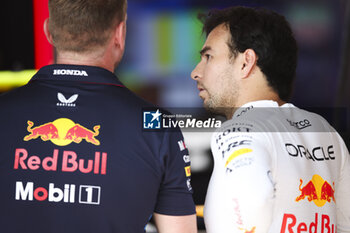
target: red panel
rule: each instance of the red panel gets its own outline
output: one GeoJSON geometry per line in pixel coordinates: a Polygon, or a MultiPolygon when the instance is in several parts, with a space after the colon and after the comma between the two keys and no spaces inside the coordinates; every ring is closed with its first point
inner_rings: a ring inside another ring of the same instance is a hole
{"type": "Polygon", "coordinates": [[[33,0],[33,4],[34,26],[34,49],[35,65],[35,69],[39,69],[45,65],[52,64],[54,60],[54,56],[53,47],[47,40],[43,30],[43,26],[45,19],[49,17],[48,6],[48,0],[33,0]]]}

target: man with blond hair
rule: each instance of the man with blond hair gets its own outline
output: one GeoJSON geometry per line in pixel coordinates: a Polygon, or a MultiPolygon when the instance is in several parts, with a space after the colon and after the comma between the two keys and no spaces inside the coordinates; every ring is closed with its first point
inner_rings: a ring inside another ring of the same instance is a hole
{"type": "Polygon", "coordinates": [[[56,64],[42,67],[26,86],[14,90],[0,97],[1,118],[0,151],[0,197],[2,204],[0,210],[0,220],[1,232],[22,233],[46,232],[51,233],[84,233],[88,232],[101,233],[141,233],[152,216],[160,233],[196,233],[196,221],[189,170],[190,162],[182,158],[188,155],[187,149],[183,146],[183,137],[180,131],[146,131],[142,129],[142,108],[154,107],[136,96],[125,87],[113,73],[122,58],[125,46],[127,0],[92,0],[82,1],[60,0],[49,0],[50,17],[45,21],[44,30],[49,41],[55,46],[57,54],[56,64]]]}

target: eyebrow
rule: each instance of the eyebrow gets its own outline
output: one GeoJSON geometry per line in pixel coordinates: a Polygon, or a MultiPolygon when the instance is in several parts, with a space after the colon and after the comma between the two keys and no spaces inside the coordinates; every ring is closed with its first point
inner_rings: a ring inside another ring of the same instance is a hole
{"type": "Polygon", "coordinates": [[[211,50],[211,47],[209,46],[204,47],[200,52],[200,55],[203,56],[207,51],[211,50]]]}

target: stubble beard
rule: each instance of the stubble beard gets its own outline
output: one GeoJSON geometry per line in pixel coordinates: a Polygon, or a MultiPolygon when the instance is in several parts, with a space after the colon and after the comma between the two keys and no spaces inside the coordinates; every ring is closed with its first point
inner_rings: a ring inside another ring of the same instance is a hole
{"type": "MultiPolygon", "coordinates": [[[[204,108],[209,112],[218,115],[226,117],[227,119],[231,118],[234,111],[235,102],[237,98],[238,94],[238,90],[230,90],[230,94],[228,95],[214,95],[208,94],[208,98],[206,102],[205,100],[203,103],[204,108]]],[[[223,94],[229,90],[222,90],[223,94]]]]}
{"type": "Polygon", "coordinates": [[[206,110],[214,114],[226,117],[227,119],[231,118],[235,110],[236,105],[239,95],[240,88],[237,82],[232,75],[233,71],[229,68],[218,75],[218,79],[221,80],[221,90],[216,92],[210,92],[206,89],[208,93],[208,97],[206,101],[203,102],[203,105],[206,110]]]}
{"type": "Polygon", "coordinates": [[[211,113],[222,116],[226,116],[225,108],[223,107],[219,107],[217,106],[221,106],[216,103],[216,101],[210,95],[207,101],[204,101],[203,105],[206,110],[211,113]]]}

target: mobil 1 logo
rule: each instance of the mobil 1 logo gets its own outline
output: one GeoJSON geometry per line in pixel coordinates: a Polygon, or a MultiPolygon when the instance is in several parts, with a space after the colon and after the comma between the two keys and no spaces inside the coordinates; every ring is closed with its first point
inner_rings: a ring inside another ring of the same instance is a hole
{"type": "Polygon", "coordinates": [[[17,181],[15,185],[15,200],[20,201],[34,201],[43,202],[45,201],[55,203],[59,202],[68,203],[75,203],[77,202],[81,204],[100,205],[101,190],[101,186],[86,185],[82,185],[78,186],[74,184],[68,184],[58,185],[53,183],[49,183],[48,186],[41,186],[37,185],[33,182],[27,182],[17,181]]]}

